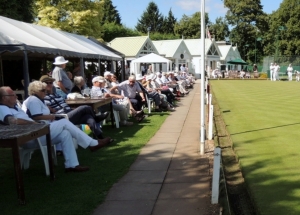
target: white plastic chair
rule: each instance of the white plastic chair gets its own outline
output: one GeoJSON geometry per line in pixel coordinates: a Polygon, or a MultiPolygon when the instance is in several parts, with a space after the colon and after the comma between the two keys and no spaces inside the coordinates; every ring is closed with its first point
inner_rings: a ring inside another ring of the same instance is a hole
{"type": "MultiPolygon", "coordinates": [[[[48,158],[47,150],[47,146],[42,144],[39,138],[36,139],[36,140],[39,146],[40,147],[30,149],[26,149],[20,148],[19,151],[20,155],[21,165],[23,169],[28,169],[30,165],[30,161],[31,157],[32,154],[35,150],[40,149],[43,157],[45,167],[46,175],[49,176],[50,174],[48,158]]],[[[55,145],[52,145],[52,157],[55,165],[57,165],[57,158],[56,154],[55,145]]]]}
{"type": "Polygon", "coordinates": [[[149,115],[151,113],[151,109],[153,104],[153,99],[152,98],[148,98],[147,94],[145,92],[145,98],[147,102],[148,110],[149,115]]]}
{"type": "MultiPolygon", "coordinates": [[[[116,126],[116,128],[119,128],[120,126],[120,120],[119,111],[113,110],[113,115],[115,120],[116,126]]],[[[106,120],[105,118],[102,122],[103,126],[104,125],[106,124],[106,120]]],[[[108,117],[109,119],[109,116],[108,117]]]]}

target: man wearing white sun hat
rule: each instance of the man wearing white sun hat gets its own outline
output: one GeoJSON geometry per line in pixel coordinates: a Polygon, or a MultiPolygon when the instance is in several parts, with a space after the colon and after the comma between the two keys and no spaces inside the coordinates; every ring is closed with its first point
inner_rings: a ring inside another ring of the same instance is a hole
{"type": "Polygon", "coordinates": [[[59,56],[55,58],[55,62],[52,64],[56,65],[52,73],[52,78],[56,79],[55,80],[55,82],[53,82],[54,86],[56,89],[56,93],[60,95],[62,97],[66,99],[67,98],[67,94],[70,93],[71,88],[72,90],[73,85],[72,81],[69,78],[67,74],[64,69],[65,69],[66,65],[69,61],[64,59],[64,57],[63,56],[59,56]]]}

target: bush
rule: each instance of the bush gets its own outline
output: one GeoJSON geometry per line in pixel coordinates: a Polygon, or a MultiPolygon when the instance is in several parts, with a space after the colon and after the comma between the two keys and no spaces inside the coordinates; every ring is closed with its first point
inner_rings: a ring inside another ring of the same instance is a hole
{"type": "Polygon", "coordinates": [[[260,78],[267,78],[267,73],[260,73],[259,79],[260,78]]]}

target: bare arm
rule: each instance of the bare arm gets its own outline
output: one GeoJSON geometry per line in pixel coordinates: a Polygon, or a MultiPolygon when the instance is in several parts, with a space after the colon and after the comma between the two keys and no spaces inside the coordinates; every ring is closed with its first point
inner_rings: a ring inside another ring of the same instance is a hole
{"type": "Polygon", "coordinates": [[[32,117],[32,119],[37,120],[51,120],[51,121],[55,120],[55,115],[49,114],[51,115],[43,115],[32,117]]]}

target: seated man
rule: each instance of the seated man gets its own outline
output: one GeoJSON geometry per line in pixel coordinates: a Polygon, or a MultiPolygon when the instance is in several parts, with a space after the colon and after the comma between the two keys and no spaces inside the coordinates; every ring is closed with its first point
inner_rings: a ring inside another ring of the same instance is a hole
{"type": "MultiPolygon", "coordinates": [[[[95,151],[108,144],[109,142],[105,140],[100,142],[89,137],[84,133],[68,121],[64,120],[69,123],[67,123],[56,121],[58,123],[50,123],[50,132],[52,144],[61,144],[65,160],[65,172],[79,172],[88,171],[89,167],[84,166],[80,166],[78,160],[75,148],[73,142],[73,138],[78,137],[78,142],[80,142],[91,149],[91,151],[95,151]]],[[[13,90],[9,87],[0,87],[0,122],[8,124],[9,118],[13,117],[17,118],[16,122],[20,125],[32,124],[37,123],[30,118],[25,112],[16,105],[17,101],[17,97],[13,90]]],[[[30,141],[21,147],[30,148],[36,148],[37,146],[36,141],[30,141]]],[[[54,115],[47,115],[53,119],[54,119],[54,115]]],[[[45,140],[45,135],[41,139],[45,140]]],[[[45,144],[46,141],[42,141],[45,144]]],[[[37,101],[39,99],[36,97],[37,101]]]]}
{"type": "MultiPolygon", "coordinates": [[[[109,90],[105,88],[105,81],[104,77],[100,76],[98,76],[93,79],[93,83],[92,94],[91,98],[104,97],[112,97],[112,102],[113,108],[114,110],[119,112],[121,122],[119,123],[122,125],[129,126],[133,125],[133,122],[131,122],[127,121],[130,110],[130,102],[128,99],[121,95],[116,94],[112,94],[109,90]]],[[[110,110],[108,106],[102,108],[108,110],[110,110]]]]}
{"type": "Polygon", "coordinates": [[[118,85],[111,88],[110,90],[112,91],[116,89],[124,95],[124,97],[130,98],[129,99],[132,104],[132,105],[136,111],[140,111],[144,102],[145,102],[145,98],[143,92],[138,83],[136,83],[136,78],[134,75],[130,75],[132,76],[129,76],[128,80],[124,81],[118,85]]]}
{"type": "Polygon", "coordinates": [[[69,119],[72,123],[76,125],[81,124],[87,124],[93,132],[95,136],[99,139],[103,139],[104,138],[102,134],[103,133],[99,127],[96,123],[98,123],[107,118],[108,114],[108,113],[103,114],[99,116],[96,116],[93,110],[90,106],[86,105],[83,105],[73,110],[72,110],[61,96],[55,93],[53,93],[53,82],[56,80],[46,75],[45,75],[40,78],[40,81],[47,84],[46,89],[46,95],[44,98],[45,103],[53,114],[67,114],[69,119]]]}

